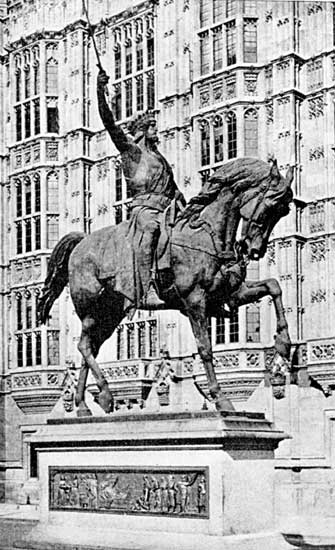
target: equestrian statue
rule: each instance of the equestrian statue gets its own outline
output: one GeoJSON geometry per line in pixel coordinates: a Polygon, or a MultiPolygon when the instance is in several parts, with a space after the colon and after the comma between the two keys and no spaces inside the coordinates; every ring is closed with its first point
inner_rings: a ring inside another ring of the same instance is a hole
{"type": "Polygon", "coordinates": [[[38,308],[40,322],[46,323],[53,304],[68,283],[76,312],[82,323],[82,328],[78,348],[83,358],[77,386],[75,402],[78,416],[91,415],[85,400],[85,391],[89,368],[95,377],[99,391],[97,401],[106,413],[113,412],[113,397],[96,360],[100,347],[113,333],[124,317],[137,309],[177,309],[189,319],[208,382],[208,391],[218,410],[233,411],[234,407],[219,386],[214,368],[211,344],[208,332],[208,319],[268,296],[272,297],[277,319],[275,342],[276,353],[285,359],[289,358],[291,344],[281,296],[281,288],[276,279],[268,279],[257,282],[246,280],[247,262],[264,257],[271,232],[278,221],[289,212],[289,205],[293,197],[291,188],[293,169],[289,168],[285,176],[281,175],[274,159],[269,162],[247,157],[228,160],[206,182],[199,193],[185,206],[185,199],[175,183],[171,166],[158,150],[156,122],[151,114],[138,117],[127,133],[116,124],[114,116],[106,101],[105,89],[109,76],[100,68],[97,85],[99,112],[104,125],[121,156],[124,175],[132,201],[129,221],[95,231],[88,235],[75,231],[64,236],[54,248],[49,261],[47,275],[38,308]]]}

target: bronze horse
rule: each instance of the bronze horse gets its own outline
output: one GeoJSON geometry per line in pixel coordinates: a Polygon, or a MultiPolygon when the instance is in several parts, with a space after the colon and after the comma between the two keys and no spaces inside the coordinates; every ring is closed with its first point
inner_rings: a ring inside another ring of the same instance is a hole
{"type": "MultiPolygon", "coordinates": [[[[289,204],[292,200],[291,183],[294,175],[291,167],[284,178],[280,173],[276,161],[268,163],[252,158],[241,158],[226,162],[210,179],[177,219],[172,230],[169,246],[171,259],[169,275],[160,278],[160,294],[170,309],[178,310],[189,318],[199,353],[207,375],[209,392],[219,410],[234,410],[232,404],[224,395],[218,383],[214,369],[211,345],[207,330],[209,317],[220,312],[225,304],[231,309],[253,302],[268,295],[273,299],[277,320],[275,347],[279,354],[288,359],[290,351],[290,339],[282,302],[280,285],[274,278],[257,282],[246,281],[246,264],[249,259],[258,260],[265,255],[270,234],[275,224],[289,212],[289,204]],[[241,220],[241,234],[238,241],[236,236],[241,220]]],[[[83,358],[75,399],[78,417],[91,414],[85,402],[85,390],[89,368],[95,376],[99,390],[98,402],[106,413],[113,411],[113,399],[106,380],[95,359],[103,342],[109,338],[129,310],[129,302],[121,292],[116,292],[113,278],[100,279],[97,251],[104,241],[106,228],[87,235],[75,232],[65,235],[54,248],[49,262],[47,276],[38,308],[41,323],[46,323],[53,303],[68,283],[75,310],[83,325],[78,348],[83,358]]],[[[124,238],[127,221],[110,229],[112,239],[116,241],[124,238]]],[[[121,260],[116,256],[113,260],[116,272],[121,260]]]]}

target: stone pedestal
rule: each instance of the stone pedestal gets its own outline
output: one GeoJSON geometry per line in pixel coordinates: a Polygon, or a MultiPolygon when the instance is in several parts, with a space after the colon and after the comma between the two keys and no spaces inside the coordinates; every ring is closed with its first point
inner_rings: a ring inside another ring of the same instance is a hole
{"type": "MultiPolygon", "coordinates": [[[[115,416],[61,419],[52,419],[31,438],[31,452],[32,466],[37,465],[41,493],[40,512],[40,528],[32,532],[30,544],[44,538],[48,542],[48,533],[58,534],[60,544],[64,537],[78,545],[85,529],[98,547],[103,542],[112,548],[117,534],[146,531],[150,537],[165,533],[172,537],[179,533],[184,542],[198,533],[206,548],[212,548],[216,539],[226,543],[229,539],[246,534],[257,535],[274,529],[274,504],[273,500],[274,452],[280,442],[287,437],[284,432],[276,430],[265,418],[263,414],[239,412],[225,414],[214,411],[203,411],[195,413],[128,414],[115,416]]],[[[262,539],[260,550],[270,546],[262,539]]],[[[249,547],[257,550],[257,544],[249,547]]]]}

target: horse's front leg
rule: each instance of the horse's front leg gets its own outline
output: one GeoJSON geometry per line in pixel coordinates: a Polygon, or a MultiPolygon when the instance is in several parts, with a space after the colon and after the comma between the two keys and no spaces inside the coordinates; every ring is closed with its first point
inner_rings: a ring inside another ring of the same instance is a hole
{"type": "Polygon", "coordinates": [[[77,385],[75,399],[75,404],[77,408],[77,417],[87,416],[91,416],[92,414],[85,401],[85,391],[88,374],[89,369],[84,359],[83,358],[82,362],[77,385]]]}
{"type": "Polygon", "coordinates": [[[279,354],[287,360],[290,356],[291,342],[288,330],[288,325],[286,320],[282,298],[282,290],[277,280],[273,278],[267,279],[258,282],[246,281],[242,284],[238,291],[232,294],[229,304],[233,308],[254,302],[266,296],[270,296],[272,297],[275,308],[277,323],[277,331],[275,341],[275,347],[279,354]]]}
{"type": "Polygon", "coordinates": [[[203,363],[205,369],[208,382],[208,386],[209,392],[215,403],[216,407],[219,411],[233,411],[235,410],[229,399],[225,397],[218,383],[214,368],[212,350],[207,328],[207,322],[205,297],[204,292],[200,291],[194,293],[188,297],[187,304],[185,311],[190,321],[193,333],[196,341],[198,352],[203,363]]]}

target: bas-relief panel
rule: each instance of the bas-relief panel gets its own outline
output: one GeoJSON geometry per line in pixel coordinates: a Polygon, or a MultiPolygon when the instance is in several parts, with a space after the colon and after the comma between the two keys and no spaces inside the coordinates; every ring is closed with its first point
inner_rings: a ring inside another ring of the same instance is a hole
{"type": "Polygon", "coordinates": [[[151,515],[196,518],[209,518],[208,489],[208,468],[138,468],[91,468],[49,467],[49,510],[101,512],[119,514],[151,515]]]}

